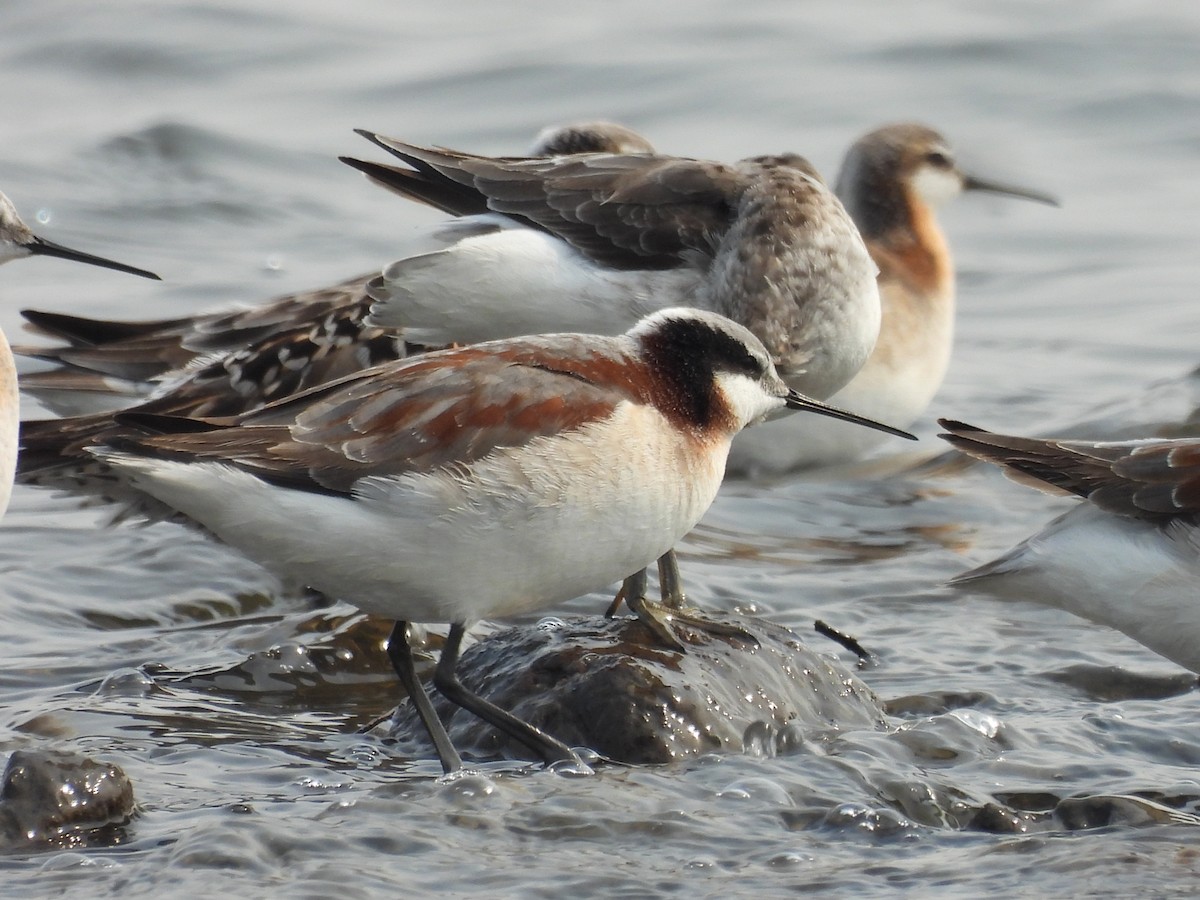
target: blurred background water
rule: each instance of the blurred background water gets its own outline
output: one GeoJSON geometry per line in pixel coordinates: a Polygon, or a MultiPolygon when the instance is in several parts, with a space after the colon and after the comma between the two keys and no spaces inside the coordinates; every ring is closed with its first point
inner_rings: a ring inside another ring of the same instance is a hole
{"type": "MultiPolygon", "coordinates": [[[[933,414],[1020,433],[1156,434],[1192,417],[1198,403],[1196,282],[1200,277],[1200,8],[1191,2],[1055,4],[705,2],[591,4],[207,2],[9,0],[0,7],[0,186],[43,236],[160,272],[161,286],[65,263],[17,263],[0,272],[0,326],[15,334],[22,306],[132,319],[177,315],[331,283],[384,264],[398,238],[435,216],[379,190],[336,161],[337,154],[372,154],[352,127],[480,152],[517,153],[544,124],[605,116],[641,130],[664,152],[726,160],[766,152],[801,151],[832,179],[846,146],[882,122],[917,119],[943,131],[972,170],[1058,193],[1061,210],[984,197],[964,197],[941,215],[959,264],[959,332],[951,375],[919,431],[924,441],[902,461],[726,487],[712,512],[682,547],[689,594],[701,605],[757,611],[806,633],[816,617],[858,636],[879,658],[859,674],[895,711],[891,732],[830,730],[797,756],[705,758],[662,768],[610,767],[581,780],[502,762],[448,785],[437,781],[438,766],[353,730],[395,703],[396,689],[379,647],[387,628],[287,589],[240,557],[173,526],[105,528],[103,514],[35,489],[19,489],[0,533],[0,750],[67,746],[119,764],[132,776],[141,814],[103,847],[0,858],[0,881],[12,896],[287,894],[306,897],[487,892],[515,896],[773,895],[805,887],[835,894],[1190,893],[1200,872],[1194,826],[1145,802],[1102,822],[1068,817],[1066,800],[1128,794],[1188,812],[1200,805],[1200,702],[1191,677],[1121,636],[1053,611],[946,591],[946,578],[1005,549],[1070,504],[1010,484],[991,471],[919,463],[938,455],[933,414]],[[1026,822],[1002,834],[978,816],[993,803],[1029,811],[1026,822]]],[[[596,612],[605,600],[593,595],[557,612],[596,612]]]]}

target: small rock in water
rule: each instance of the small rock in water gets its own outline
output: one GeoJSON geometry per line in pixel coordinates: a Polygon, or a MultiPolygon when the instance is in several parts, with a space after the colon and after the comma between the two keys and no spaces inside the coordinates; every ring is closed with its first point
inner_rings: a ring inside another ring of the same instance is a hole
{"type": "Polygon", "coordinates": [[[99,762],[80,754],[62,751],[17,750],[10,756],[0,789],[0,849],[22,849],[39,846],[76,848],[114,842],[112,838],[95,838],[98,830],[127,822],[134,813],[132,783],[116,764],[99,762]]]}
{"type": "Polygon", "coordinates": [[[1195,826],[1200,823],[1200,818],[1183,810],[1178,810],[1146,798],[1126,795],[1095,795],[1087,797],[1064,798],[1053,811],[1054,816],[1068,830],[1080,830],[1116,826],[1140,826],[1170,824],[1195,826]]]}
{"type": "MultiPolygon", "coordinates": [[[[795,727],[883,727],[884,718],[879,701],[865,685],[835,661],[809,649],[795,633],[760,618],[705,613],[715,621],[743,629],[757,640],[758,647],[741,637],[710,634],[679,623],[675,628],[688,647],[685,654],[664,648],[636,618],[607,619],[599,617],[571,620],[556,628],[518,626],[492,634],[464,652],[457,670],[465,686],[569,745],[589,748],[614,761],[638,764],[657,764],[708,753],[743,753],[747,734],[785,732],[797,746],[795,727]]],[[[434,703],[459,751],[476,756],[529,758],[528,750],[433,692],[434,703]]],[[[420,723],[406,701],[393,718],[393,727],[407,736],[424,735],[420,723]]],[[[765,751],[752,739],[752,753],[765,751]]]]}
{"type": "Polygon", "coordinates": [[[1049,673],[1045,676],[1052,681],[1070,686],[1080,691],[1090,699],[1102,702],[1114,702],[1133,699],[1156,700],[1178,696],[1196,690],[1200,683],[1196,674],[1189,672],[1173,672],[1166,674],[1133,672],[1121,667],[1075,664],[1049,673]]]}

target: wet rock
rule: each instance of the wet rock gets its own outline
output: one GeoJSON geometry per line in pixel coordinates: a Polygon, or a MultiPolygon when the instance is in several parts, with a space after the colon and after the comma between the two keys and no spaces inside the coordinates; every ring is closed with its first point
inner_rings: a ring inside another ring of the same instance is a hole
{"type": "Polygon", "coordinates": [[[1098,666],[1086,664],[1075,664],[1053,672],[1047,673],[1045,677],[1054,682],[1067,685],[1081,692],[1090,699],[1102,702],[1113,702],[1138,699],[1149,700],[1159,700],[1182,695],[1196,690],[1200,682],[1196,674],[1189,672],[1176,672],[1164,675],[1140,673],[1114,666],[1098,666]]]}
{"type": "Polygon", "coordinates": [[[1096,795],[1086,797],[1064,798],[1054,810],[1054,817],[1068,830],[1080,830],[1118,826],[1137,826],[1170,824],[1195,826],[1200,823],[1200,817],[1182,810],[1178,810],[1146,798],[1129,795],[1096,795]]]}
{"type": "Polygon", "coordinates": [[[988,802],[979,807],[972,818],[967,824],[966,828],[997,834],[1026,834],[1036,822],[1037,817],[1008,807],[998,803],[988,802]]]}
{"type": "Polygon", "coordinates": [[[989,802],[978,808],[966,827],[996,833],[1024,833],[1066,831],[1083,831],[1116,827],[1132,827],[1162,825],[1183,825],[1194,827],[1200,824],[1200,817],[1173,804],[1193,805],[1197,798],[1191,795],[1174,797],[1171,804],[1147,797],[1132,795],[1104,794],[1060,798],[1056,794],[1035,792],[998,795],[995,802],[989,802]]]}
{"type": "Polygon", "coordinates": [[[944,691],[935,690],[922,694],[904,696],[887,700],[884,705],[885,710],[888,715],[905,717],[932,716],[949,712],[953,710],[992,707],[997,705],[996,699],[990,694],[979,691],[944,691]]]}
{"type": "MultiPolygon", "coordinates": [[[[716,621],[741,627],[758,641],[708,633],[681,624],[676,628],[688,652],[665,649],[636,618],[555,620],[501,630],[470,647],[461,658],[458,670],[464,685],[572,746],[587,747],[616,762],[654,764],[713,752],[770,755],[804,746],[796,728],[883,727],[884,717],[878,700],[864,684],[833,660],[807,648],[795,633],[759,618],[707,614],[716,621]]],[[[431,690],[438,711],[459,751],[477,757],[509,756],[529,759],[528,751],[431,690]]],[[[428,744],[419,722],[406,700],[392,721],[395,731],[428,744]]]]}
{"type": "Polygon", "coordinates": [[[79,847],[115,843],[115,837],[104,832],[131,819],[134,809],[132,785],[124,772],[114,764],[99,762],[81,754],[59,751],[17,750],[10,756],[0,789],[0,848],[11,850],[47,845],[53,847],[79,847]]]}

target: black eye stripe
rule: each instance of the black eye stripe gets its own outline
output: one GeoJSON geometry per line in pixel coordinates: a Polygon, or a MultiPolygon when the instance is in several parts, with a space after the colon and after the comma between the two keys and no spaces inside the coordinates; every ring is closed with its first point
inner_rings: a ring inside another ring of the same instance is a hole
{"type": "Polygon", "coordinates": [[[708,345],[714,369],[760,376],[765,370],[765,361],[755,356],[742,341],[727,333],[704,326],[704,343],[708,345]]]}
{"type": "Polygon", "coordinates": [[[711,423],[714,415],[724,415],[714,379],[721,374],[743,375],[755,381],[761,381],[770,364],[764,353],[758,352],[735,332],[728,331],[717,322],[682,317],[663,321],[643,337],[646,356],[662,385],[664,400],[659,407],[673,409],[681,422],[689,427],[705,426],[711,423]]]}

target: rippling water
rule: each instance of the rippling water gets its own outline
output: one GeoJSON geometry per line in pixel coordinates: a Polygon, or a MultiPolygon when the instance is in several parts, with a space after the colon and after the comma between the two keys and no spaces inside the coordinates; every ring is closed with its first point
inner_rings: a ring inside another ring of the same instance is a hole
{"type": "MultiPolygon", "coordinates": [[[[132,776],[141,813],[105,847],[0,858],[5,891],[15,895],[289,893],[311,896],[489,892],[516,895],[776,894],[802,887],[836,893],[1174,893],[1194,890],[1199,867],[1194,826],[1165,812],[1200,807],[1200,729],[1194,679],[1121,636],[1054,611],[947,592],[943,580],[1011,545],[1067,506],[980,469],[926,462],[941,450],[931,439],[906,459],[762,484],[732,483],[683,550],[689,593],[702,605],[756,610],[805,633],[817,617],[859,637],[880,659],[858,674],[890,704],[893,730],[816,734],[799,755],[708,758],[661,768],[610,767],[574,780],[506,762],[445,785],[435,764],[353,731],[394,704],[396,688],[379,649],[385,629],[285,588],[239,557],[172,526],[105,528],[103,514],[33,489],[18,490],[0,533],[0,748],[66,746],[119,764],[132,776]],[[1087,799],[1115,794],[1158,803],[1107,803],[1107,818],[1089,818],[1087,799]]],[[[161,272],[162,286],[71,265],[16,263],[0,271],[0,325],[16,332],[22,306],[137,318],[180,314],[334,282],[387,261],[394,237],[429,219],[337,164],[336,154],[369,152],[352,127],[485,152],[518,151],[544,124],[601,115],[638,127],[665,151],[723,159],[784,150],[803,152],[830,174],[853,138],[884,121],[917,118],[944,130],[974,169],[1059,193],[1063,209],[966,197],[942,215],[960,266],[960,326],[954,366],[932,412],[1017,432],[1152,433],[1190,418],[1200,402],[1196,347],[1200,232],[1200,11],[1192,2],[1061,4],[829,4],[694,2],[549,5],[236,2],[74,4],[55,0],[8,0],[0,9],[1,186],[47,237],[161,272]]],[[[604,600],[590,596],[558,612],[596,611],[604,600]]]]}

